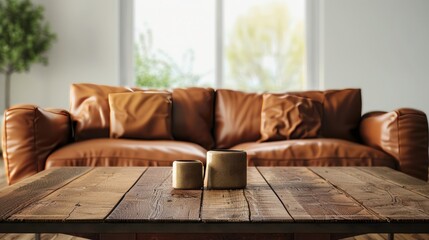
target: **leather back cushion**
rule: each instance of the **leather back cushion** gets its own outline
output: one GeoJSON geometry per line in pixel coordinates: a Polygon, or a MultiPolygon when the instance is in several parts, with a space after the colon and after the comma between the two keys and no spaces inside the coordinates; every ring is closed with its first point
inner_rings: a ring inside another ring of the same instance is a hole
{"type": "Polygon", "coordinates": [[[96,138],[109,138],[110,116],[108,94],[113,93],[131,92],[134,91],[128,88],[91,84],[72,84],[70,91],[70,112],[75,122],[75,140],[82,140],[96,138]]]}
{"type": "MultiPolygon", "coordinates": [[[[199,144],[208,150],[214,146],[214,140],[211,134],[213,126],[214,90],[209,88],[188,88],[186,89],[175,89],[172,91],[173,105],[172,129],[173,135],[176,140],[187,141],[199,144]]],[[[108,99],[109,93],[117,93],[137,91],[145,91],[138,88],[131,88],[110,86],[91,84],[72,84],[70,94],[70,111],[75,122],[75,139],[80,140],[98,138],[109,138],[110,114],[108,99]]]]}
{"type": "Polygon", "coordinates": [[[311,99],[287,94],[283,95],[264,94],[261,115],[261,138],[258,142],[283,140],[292,139],[314,138],[319,137],[322,121],[323,107],[320,102],[311,99]]]}
{"type": "Polygon", "coordinates": [[[147,92],[132,92],[128,93],[117,93],[109,94],[110,118],[110,138],[125,138],[163,140],[161,139],[169,140],[173,139],[171,129],[171,110],[172,106],[171,93],[147,92]]]}
{"type": "Polygon", "coordinates": [[[359,137],[358,129],[361,118],[362,110],[361,89],[343,89],[341,90],[311,91],[305,92],[298,92],[288,93],[299,96],[311,98],[315,100],[322,101],[324,110],[323,114],[322,133],[321,131],[322,137],[329,138],[335,138],[353,141],[358,141],[359,137]]]}
{"type": "Polygon", "coordinates": [[[260,137],[261,114],[262,102],[262,94],[248,93],[237,91],[220,89],[216,91],[215,116],[215,126],[214,133],[216,144],[216,148],[229,148],[240,143],[257,141],[260,137]]]}
{"type": "MultiPolygon", "coordinates": [[[[216,90],[215,119],[215,128],[214,133],[217,148],[229,148],[240,143],[256,141],[261,138],[260,134],[262,94],[239,92],[241,91],[225,90],[216,90]]],[[[322,123],[321,136],[327,138],[335,138],[353,141],[357,141],[357,133],[361,115],[361,93],[360,89],[346,89],[342,90],[313,91],[295,92],[289,92],[288,94],[312,99],[323,103],[323,119],[322,123]]]]}
{"type": "Polygon", "coordinates": [[[173,101],[173,135],[176,140],[187,141],[196,143],[208,150],[214,148],[214,139],[212,135],[214,106],[214,90],[211,88],[177,88],[172,91],[173,101]]]}

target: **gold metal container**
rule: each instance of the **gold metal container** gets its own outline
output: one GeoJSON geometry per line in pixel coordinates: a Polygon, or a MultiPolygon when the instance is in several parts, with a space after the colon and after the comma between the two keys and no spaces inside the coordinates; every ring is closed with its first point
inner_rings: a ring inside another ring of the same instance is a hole
{"type": "Polygon", "coordinates": [[[247,183],[247,155],[245,151],[237,150],[211,150],[207,152],[206,181],[206,185],[207,189],[236,189],[245,188],[247,183]]]}
{"type": "Polygon", "coordinates": [[[173,162],[173,166],[172,185],[174,189],[201,189],[203,186],[203,182],[204,168],[202,162],[198,160],[177,160],[173,162]]]}

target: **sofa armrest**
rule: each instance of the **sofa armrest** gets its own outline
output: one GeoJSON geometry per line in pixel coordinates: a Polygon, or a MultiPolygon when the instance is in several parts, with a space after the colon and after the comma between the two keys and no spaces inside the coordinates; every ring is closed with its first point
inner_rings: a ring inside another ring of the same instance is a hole
{"type": "Polygon", "coordinates": [[[404,108],[389,112],[372,112],[365,114],[362,118],[360,126],[360,132],[361,138],[365,144],[383,151],[389,154],[398,160],[398,169],[401,171],[410,175],[427,181],[428,177],[428,121],[425,113],[417,110],[404,108]]]}
{"type": "Polygon", "coordinates": [[[68,143],[71,138],[71,124],[70,115],[66,110],[47,109],[45,110],[33,105],[17,105],[6,110],[4,114],[2,141],[3,149],[3,156],[5,164],[6,174],[10,185],[22,179],[43,170],[45,162],[49,154],[57,148],[68,143]]]}

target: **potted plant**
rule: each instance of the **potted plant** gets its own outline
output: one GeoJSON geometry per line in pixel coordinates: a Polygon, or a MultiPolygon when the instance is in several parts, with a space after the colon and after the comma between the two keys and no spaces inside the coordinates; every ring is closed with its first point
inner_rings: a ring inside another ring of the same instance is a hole
{"type": "Polygon", "coordinates": [[[5,105],[6,109],[10,107],[10,99],[11,75],[14,73],[24,72],[29,70],[31,64],[36,63],[41,63],[46,65],[48,61],[46,53],[56,38],[55,34],[51,32],[49,26],[44,20],[44,10],[42,6],[33,4],[30,0],[0,0],[0,74],[5,75],[5,105]]]}

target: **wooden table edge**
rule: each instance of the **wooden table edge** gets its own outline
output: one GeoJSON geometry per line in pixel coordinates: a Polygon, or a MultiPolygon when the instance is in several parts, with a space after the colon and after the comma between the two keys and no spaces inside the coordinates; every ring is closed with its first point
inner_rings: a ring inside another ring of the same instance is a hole
{"type": "Polygon", "coordinates": [[[267,223],[216,223],[212,222],[208,223],[186,223],[182,222],[142,223],[123,222],[121,223],[109,223],[103,222],[99,223],[89,222],[66,222],[60,223],[56,222],[34,223],[36,222],[29,223],[25,222],[13,223],[0,223],[0,232],[5,233],[362,233],[429,233],[429,222],[411,222],[355,223],[315,222],[267,223]]]}

